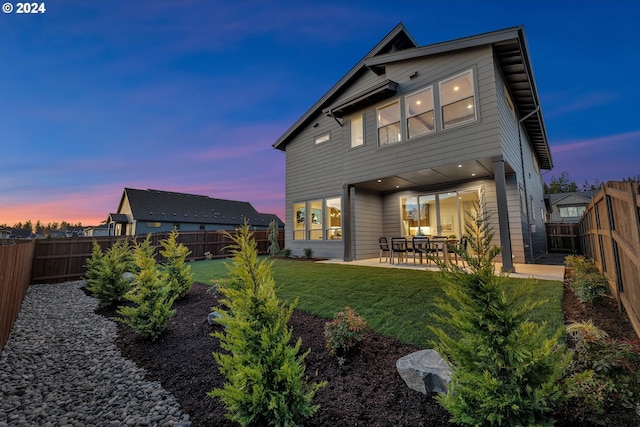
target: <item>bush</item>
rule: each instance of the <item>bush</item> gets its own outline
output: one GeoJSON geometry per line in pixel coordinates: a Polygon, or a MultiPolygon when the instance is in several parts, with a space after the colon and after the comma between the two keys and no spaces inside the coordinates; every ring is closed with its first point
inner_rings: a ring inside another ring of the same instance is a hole
{"type": "Polygon", "coordinates": [[[571,288],[578,298],[580,302],[591,302],[596,301],[608,294],[609,284],[607,277],[597,271],[595,272],[582,272],[572,273],[572,278],[570,282],[571,288]]]}
{"type": "Polygon", "coordinates": [[[567,267],[571,269],[586,273],[599,272],[595,264],[583,256],[579,255],[567,255],[564,262],[567,267]]]}
{"type": "Polygon", "coordinates": [[[271,256],[277,256],[281,251],[278,240],[279,236],[279,228],[278,223],[275,219],[270,222],[268,229],[268,238],[269,242],[268,253],[271,256]]]}
{"type": "Polygon", "coordinates": [[[306,259],[311,259],[313,256],[313,249],[311,248],[304,248],[303,251],[305,260],[306,259]]]}
{"type": "Polygon", "coordinates": [[[316,391],[326,383],[309,384],[305,377],[304,359],[310,352],[299,355],[302,342],[299,338],[294,346],[290,346],[291,332],[287,325],[293,311],[293,305],[285,306],[280,303],[275,294],[275,285],[271,272],[271,265],[265,260],[258,262],[257,246],[247,223],[235,235],[226,234],[234,243],[231,248],[234,255],[233,264],[229,268],[231,279],[226,283],[220,283],[219,290],[225,298],[221,302],[227,310],[217,310],[222,316],[216,321],[224,326],[224,330],[211,334],[220,340],[220,345],[227,352],[214,354],[219,370],[227,378],[223,388],[211,390],[209,396],[221,398],[228,410],[227,417],[244,426],[293,426],[300,425],[317,411],[318,407],[311,404],[316,391]]]}
{"type": "Polygon", "coordinates": [[[88,270],[87,273],[87,289],[94,297],[98,298],[101,302],[111,304],[111,303],[123,301],[125,295],[131,288],[131,282],[122,275],[132,270],[131,257],[129,250],[129,242],[126,240],[118,240],[102,257],[99,245],[94,241],[92,258],[87,261],[88,270]]]}
{"type": "Polygon", "coordinates": [[[591,418],[596,419],[610,408],[617,405],[628,408],[639,409],[640,393],[640,341],[617,341],[609,338],[605,332],[597,328],[590,322],[574,323],[567,326],[567,331],[575,341],[575,348],[572,360],[564,372],[563,383],[569,400],[564,410],[573,414],[576,418],[583,420],[591,418]]]}
{"type": "Polygon", "coordinates": [[[167,239],[160,240],[160,245],[164,248],[159,252],[165,259],[163,263],[163,268],[168,276],[168,280],[171,291],[171,296],[182,298],[188,295],[193,283],[193,276],[190,271],[191,267],[185,263],[186,257],[191,253],[186,246],[177,243],[178,232],[174,229],[167,239]]]}
{"type": "Polygon", "coordinates": [[[333,321],[325,323],[325,329],[324,333],[326,340],[326,345],[331,356],[336,356],[340,365],[344,364],[346,354],[361,342],[364,337],[364,333],[368,328],[366,321],[362,318],[351,308],[346,306],[344,310],[335,314],[333,321]]]}
{"type": "Polygon", "coordinates": [[[438,262],[443,271],[443,288],[446,298],[437,299],[438,313],[432,314],[436,320],[455,329],[455,335],[448,335],[442,328],[430,327],[439,339],[433,346],[449,362],[452,372],[451,381],[447,393],[436,398],[451,414],[453,422],[464,425],[487,426],[545,425],[551,423],[550,414],[553,407],[564,399],[558,382],[569,359],[557,342],[562,333],[560,328],[553,337],[548,337],[546,324],[537,324],[527,319],[531,310],[542,302],[531,302],[529,298],[532,283],[518,291],[504,292],[505,276],[494,274],[493,258],[500,253],[500,248],[491,246],[493,234],[487,224],[487,216],[481,214],[480,206],[476,206],[476,210],[465,219],[465,234],[475,255],[458,251],[469,267],[470,274],[455,264],[438,262]]]}
{"type": "Polygon", "coordinates": [[[172,291],[167,274],[160,271],[157,267],[154,256],[150,254],[144,243],[136,245],[134,256],[135,263],[138,268],[131,291],[126,294],[126,299],[136,304],[134,307],[124,306],[118,308],[118,313],[121,317],[116,320],[133,328],[138,333],[146,338],[153,340],[157,339],[165,329],[167,323],[176,311],[171,309],[176,296],[172,294],[172,291]]]}

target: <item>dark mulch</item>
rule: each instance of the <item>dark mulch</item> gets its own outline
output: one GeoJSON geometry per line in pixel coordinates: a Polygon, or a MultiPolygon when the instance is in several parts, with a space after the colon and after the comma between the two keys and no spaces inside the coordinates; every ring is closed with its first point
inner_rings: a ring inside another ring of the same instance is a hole
{"type": "MultiPolygon", "coordinates": [[[[307,375],[314,381],[328,380],[328,385],[317,393],[313,403],[320,405],[320,409],[307,425],[314,426],[449,426],[449,415],[432,397],[410,390],[396,372],[395,363],[398,358],[419,349],[373,333],[367,335],[357,354],[353,354],[342,367],[328,355],[323,334],[325,319],[294,310],[290,323],[294,339],[302,338],[302,349],[310,348],[311,352],[305,361],[307,375]]],[[[221,326],[209,326],[205,318],[212,306],[216,306],[218,297],[209,287],[196,283],[187,297],[176,303],[177,314],[170,320],[167,330],[157,341],[151,342],[138,338],[131,329],[119,324],[117,344],[123,355],[148,370],[148,378],[160,381],[165,388],[174,394],[184,411],[190,414],[194,426],[228,426],[235,425],[225,418],[225,408],[219,400],[208,397],[206,393],[214,388],[223,386],[223,379],[211,354],[220,350],[217,340],[209,334],[221,326]]],[[[581,304],[570,291],[565,290],[564,307],[567,321],[592,319],[594,323],[617,339],[637,338],[628,320],[618,312],[615,301],[609,299],[603,304],[581,304]]],[[[567,414],[557,414],[558,426],[585,425],[631,426],[640,424],[637,416],[631,411],[618,411],[613,415],[601,418],[598,423],[578,423],[567,414]]],[[[114,307],[103,307],[97,312],[110,317],[114,315],[114,307]]]]}

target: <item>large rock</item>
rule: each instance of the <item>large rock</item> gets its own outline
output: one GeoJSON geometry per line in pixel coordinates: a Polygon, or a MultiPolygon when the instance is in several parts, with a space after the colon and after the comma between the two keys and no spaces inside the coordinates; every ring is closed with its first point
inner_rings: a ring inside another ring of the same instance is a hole
{"type": "Polygon", "coordinates": [[[440,393],[446,392],[451,375],[451,371],[446,361],[433,349],[428,349],[412,353],[397,360],[396,367],[398,372],[409,388],[424,394],[435,392],[440,393]]]}

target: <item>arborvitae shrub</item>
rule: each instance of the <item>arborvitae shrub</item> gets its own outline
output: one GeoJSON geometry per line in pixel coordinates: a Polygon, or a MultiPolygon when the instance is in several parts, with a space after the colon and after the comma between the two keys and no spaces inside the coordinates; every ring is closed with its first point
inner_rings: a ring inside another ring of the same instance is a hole
{"type": "Polygon", "coordinates": [[[277,220],[272,220],[269,225],[268,230],[268,238],[269,242],[268,253],[271,256],[276,256],[280,255],[281,250],[279,244],[278,237],[279,239],[279,229],[277,220]]]}
{"type": "Polygon", "coordinates": [[[127,300],[135,303],[135,307],[123,306],[118,308],[118,313],[121,317],[117,320],[135,329],[137,333],[147,338],[154,340],[165,330],[167,323],[176,311],[171,309],[175,298],[172,294],[167,275],[159,270],[154,257],[145,249],[144,244],[137,244],[134,254],[134,261],[139,270],[135,275],[132,290],[125,295],[127,300]]]}
{"type": "Polygon", "coordinates": [[[234,255],[233,263],[229,268],[231,280],[220,283],[219,290],[223,295],[221,317],[217,320],[225,329],[211,334],[220,340],[220,345],[227,352],[213,354],[221,372],[227,379],[222,388],[212,390],[208,395],[221,398],[228,410],[227,417],[244,426],[292,426],[301,425],[317,411],[318,407],[311,404],[313,397],[323,383],[310,384],[305,376],[304,359],[310,351],[298,355],[302,344],[299,338],[294,346],[290,346],[291,332],[287,325],[293,310],[293,305],[286,306],[280,303],[275,294],[275,286],[271,271],[271,265],[266,260],[258,261],[257,245],[246,222],[238,231],[237,236],[227,235],[234,243],[231,248],[234,255]]]}
{"type": "Polygon", "coordinates": [[[436,398],[451,414],[453,422],[463,425],[486,426],[546,425],[552,423],[548,414],[563,397],[558,382],[568,358],[558,343],[562,329],[550,338],[545,324],[538,325],[528,320],[530,311],[542,302],[532,303],[529,299],[530,288],[519,285],[517,290],[505,292],[505,275],[495,275],[492,259],[500,253],[500,248],[491,246],[493,234],[487,224],[487,217],[480,214],[480,207],[476,206],[476,211],[465,219],[465,229],[470,248],[475,255],[462,251],[457,251],[469,267],[469,273],[454,264],[437,261],[444,272],[442,283],[445,297],[438,300],[439,313],[433,315],[436,320],[456,331],[450,336],[442,328],[430,327],[439,340],[434,343],[435,348],[451,364],[452,376],[447,393],[436,398]]]}
{"type": "Polygon", "coordinates": [[[93,256],[88,262],[89,269],[87,273],[87,290],[95,297],[104,303],[110,303],[119,302],[124,300],[124,295],[131,289],[131,282],[122,275],[131,270],[131,256],[129,250],[129,242],[126,240],[120,240],[107,250],[105,255],[101,257],[98,253],[97,243],[94,242],[93,256]]]}
{"type": "Polygon", "coordinates": [[[86,272],[84,278],[87,284],[94,283],[99,276],[100,272],[103,267],[104,259],[104,255],[100,246],[97,241],[93,240],[92,245],[92,254],[91,258],[87,258],[85,264],[86,272]]]}
{"type": "Polygon", "coordinates": [[[163,268],[167,275],[172,294],[178,298],[182,298],[188,295],[193,283],[193,276],[190,271],[191,266],[187,265],[185,261],[190,252],[187,247],[182,244],[177,243],[178,232],[174,229],[167,239],[160,240],[160,243],[163,248],[160,253],[165,259],[163,263],[163,268]]]}

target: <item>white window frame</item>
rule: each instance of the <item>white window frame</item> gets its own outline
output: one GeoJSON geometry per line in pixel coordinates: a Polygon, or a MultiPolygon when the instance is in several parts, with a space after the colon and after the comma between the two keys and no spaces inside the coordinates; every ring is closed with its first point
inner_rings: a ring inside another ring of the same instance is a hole
{"type": "Polygon", "coordinates": [[[405,118],[407,130],[407,138],[410,139],[415,138],[433,133],[436,131],[435,108],[434,90],[433,85],[429,85],[409,94],[405,95],[405,118]],[[410,129],[409,120],[415,117],[428,113],[428,112],[432,112],[433,129],[429,130],[426,132],[411,136],[410,129]],[[409,99],[414,96],[427,91],[431,91],[431,109],[414,114],[409,113],[411,108],[409,99]]]}
{"type": "Polygon", "coordinates": [[[473,69],[469,69],[443,80],[438,83],[439,95],[439,102],[440,118],[442,129],[448,129],[471,122],[477,121],[477,97],[475,91],[475,77],[473,69]],[[469,96],[458,98],[446,104],[443,102],[443,85],[453,80],[465,75],[466,74],[470,74],[471,94],[469,96]],[[473,104],[474,116],[473,118],[456,123],[445,125],[445,119],[444,108],[469,98],[473,98],[473,104]]]}
{"type": "Polygon", "coordinates": [[[330,141],[331,137],[331,135],[329,131],[328,133],[322,134],[315,138],[315,144],[321,144],[330,141]]]}
{"type": "Polygon", "coordinates": [[[350,147],[353,148],[364,146],[364,115],[362,114],[351,117],[350,122],[350,147]]]}
{"type": "Polygon", "coordinates": [[[401,106],[400,99],[396,99],[392,101],[380,106],[376,110],[376,116],[377,130],[378,146],[381,147],[391,145],[402,142],[402,111],[401,106]],[[380,111],[395,104],[397,105],[398,118],[398,122],[391,122],[382,126],[381,127],[380,120],[380,111]],[[397,124],[398,130],[397,139],[389,142],[389,141],[382,143],[380,136],[380,130],[388,128],[397,124]]]}

